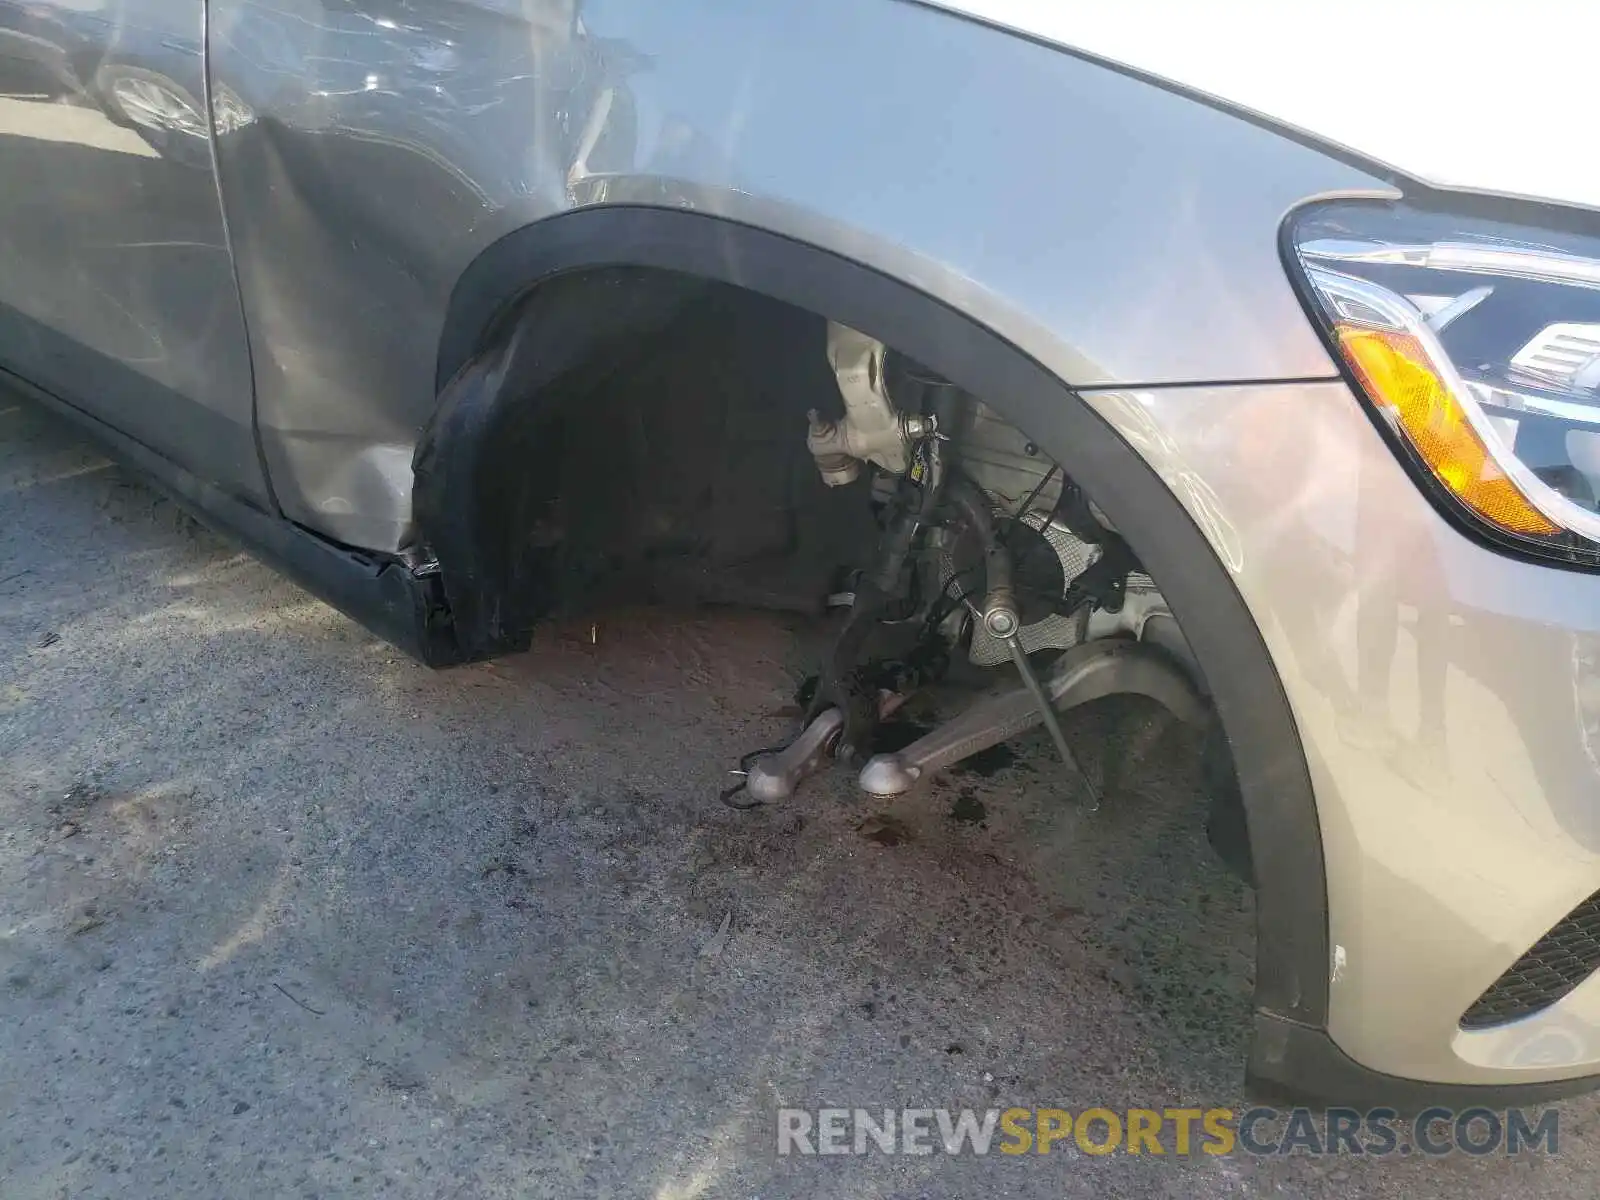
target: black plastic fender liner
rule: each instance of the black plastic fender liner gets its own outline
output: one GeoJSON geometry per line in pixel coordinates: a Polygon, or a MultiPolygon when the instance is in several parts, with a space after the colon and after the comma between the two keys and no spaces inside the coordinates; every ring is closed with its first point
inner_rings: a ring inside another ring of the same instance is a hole
{"type": "Polygon", "coordinates": [[[1324,863],[1315,800],[1299,736],[1283,689],[1256,624],[1232,581],[1186,510],[1139,455],[1065,383],[987,327],[908,285],[853,261],[773,233],[705,214],[672,209],[617,205],[571,211],[514,232],[490,247],[458,280],[442,338],[438,374],[450,383],[419,457],[419,522],[442,564],[460,635],[468,646],[492,643],[506,628],[497,615],[507,600],[493,593],[470,599],[464,592],[507,577],[491,544],[504,533],[478,528],[470,514],[481,511],[474,476],[491,452],[498,408],[523,401],[537,378],[553,378],[550,362],[525,375],[514,367],[517,353],[505,316],[545,281],[576,272],[620,267],[651,268],[744,287],[857,328],[902,351],[986,402],[1040,445],[1099,504],[1164,590],[1181,623],[1215,701],[1237,769],[1253,849],[1259,894],[1256,1005],[1261,1012],[1311,1027],[1326,1026],[1330,962],[1324,863]]]}
{"type": "Polygon", "coordinates": [[[553,598],[523,543],[537,515],[528,506],[540,489],[529,487],[529,474],[539,470],[535,449],[551,386],[561,380],[568,396],[583,386],[596,387],[631,357],[642,353],[705,284],[689,275],[601,269],[549,280],[494,326],[476,354],[454,373],[413,455],[413,512],[423,539],[438,557],[458,638],[465,654],[473,658],[525,648],[533,625],[553,598]]]}

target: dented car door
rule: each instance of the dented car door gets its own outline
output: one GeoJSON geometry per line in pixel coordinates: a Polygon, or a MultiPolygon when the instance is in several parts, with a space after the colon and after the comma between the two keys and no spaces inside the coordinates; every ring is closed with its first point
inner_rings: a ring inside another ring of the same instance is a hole
{"type": "MultiPolygon", "coordinates": [[[[212,157],[207,97],[204,0],[0,0],[0,280],[0,361],[16,373],[233,492],[261,503],[267,494],[251,429],[252,392],[247,343],[212,157]]],[[[249,119],[235,104],[217,105],[229,122],[249,119]]]]}

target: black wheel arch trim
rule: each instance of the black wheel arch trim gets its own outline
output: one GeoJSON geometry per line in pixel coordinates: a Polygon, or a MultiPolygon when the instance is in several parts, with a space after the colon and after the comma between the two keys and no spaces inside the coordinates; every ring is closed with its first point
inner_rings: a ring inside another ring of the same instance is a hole
{"type": "MultiPolygon", "coordinates": [[[[449,580],[465,570],[465,593],[496,574],[470,525],[472,473],[493,434],[495,406],[517,402],[502,382],[516,374],[518,322],[506,318],[539,284],[566,274],[617,267],[652,268],[745,287],[867,331],[984,398],[1044,447],[1101,505],[1135,549],[1179,614],[1217,704],[1239,778],[1258,879],[1258,957],[1254,1004],[1260,1012],[1318,1029],[1327,1022],[1329,939],[1322,843],[1313,790],[1296,723],[1259,629],[1227,572],[1186,510],[1145,461],[1063,381],[988,328],[935,298],[867,266],[788,237],[716,216],[683,210],[619,205],[572,210],[512,232],[485,251],[462,276],[454,290],[437,361],[442,403],[418,450],[418,519],[449,580]]],[[[452,591],[452,610],[473,654],[471,626],[495,611],[501,599],[452,591]]]]}

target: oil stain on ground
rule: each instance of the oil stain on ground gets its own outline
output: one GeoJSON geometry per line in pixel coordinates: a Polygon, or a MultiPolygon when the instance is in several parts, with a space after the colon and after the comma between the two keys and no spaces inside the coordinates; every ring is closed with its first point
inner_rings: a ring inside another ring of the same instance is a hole
{"type": "Polygon", "coordinates": [[[899,818],[887,813],[879,813],[867,817],[857,827],[857,831],[868,840],[882,846],[897,846],[912,839],[911,828],[899,818]]]}
{"type": "Polygon", "coordinates": [[[963,788],[953,802],[949,814],[950,818],[956,821],[969,824],[982,824],[988,816],[988,809],[971,788],[963,788]]]}

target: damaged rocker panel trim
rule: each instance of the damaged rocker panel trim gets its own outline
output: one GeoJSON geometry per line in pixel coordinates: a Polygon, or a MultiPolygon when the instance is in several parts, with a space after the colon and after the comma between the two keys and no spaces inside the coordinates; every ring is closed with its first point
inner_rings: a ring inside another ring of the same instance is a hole
{"type": "Polygon", "coordinates": [[[442,667],[464,661],[437,580],[418,576],[403,562],[389,556],[341,547],[279,516],[268,513],[185,470],[177,464],[80,409],[1,369],[0,384],[76,424],[120,461],[154,483],[203,524],[235,542],[278,569],[319,598],[361,623],[366,629],[432,667],[442,667]]]}

